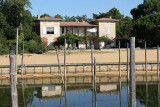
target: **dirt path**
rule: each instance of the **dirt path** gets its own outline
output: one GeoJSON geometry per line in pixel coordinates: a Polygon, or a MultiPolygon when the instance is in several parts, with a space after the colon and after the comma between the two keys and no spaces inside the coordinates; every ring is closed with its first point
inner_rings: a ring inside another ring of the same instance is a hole
{"type": "MultiPolygon", "coordinates": [[[[55,52],[46,52],[48,53],[40,54],[25,54],[24,59],[24,64],[57,64],[57,57],[55,52]]],[[[66,58],[67,63],[89,63],[91,62],[91,58],[89,57],[91,56],[89,51],[82,52],[82,51],[77,52],[77,51],[75,52],[67,52],[67,54],[66,58]]],[[[94,53],[94,57],[96,57],[97,62],[118,62],[119,57],[118,55],[118,51],[106,52],[108,51],[95,51],[94,53]]],[[[147,60],[150,61],[157,61],[157,50],[155,49],[150,49],[148,50],[147,51],[147,60]]],[[[145,58],[144,57],[145,54],[143,53],[146,51],[142,50],[136,50],[135,56],[136,60],[136,62],[144,61],[145,58]]],[[[7,55],[1,55],[0,58],[0,65],[9,65],[9,56],[7,55]]],[[[126,51],[121,50],[121,60],[122,62],[126,62],[126,55],[127,57],[126,51]]],[[[63,52],[60,52],[60,56],[59,54],[60,59],[60,63],[61,63],[65,62],[63,61],[64,59],[63,52]]],[[[19,54],[18,59],[18,64],[21,64],[21,57],[19,54]]]]}

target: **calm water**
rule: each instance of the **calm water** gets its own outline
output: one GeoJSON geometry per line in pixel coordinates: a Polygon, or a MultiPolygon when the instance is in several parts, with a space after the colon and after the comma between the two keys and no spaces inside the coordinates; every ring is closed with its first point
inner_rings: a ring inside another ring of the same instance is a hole
{"type": "MultiPolygon", "coordinates": [[[[23,85],[23,89],[21,85],[17,85],[18,95],[18,99],[19,107],[93,107],[124,107],[128,107],[128,100],[129,102],[128,95],[129,91],[128,84],[124,82],[120,84],[119,82],[108,83],[102,82],[104,83],[98,83],[96,87],[96,91],[97,92],[93,91],[93,87],[92,84],[75,84],[67,84],[66,92],[63,85],[48,84],[28,85],[23,85]]],[[[160,98],[160,90],[158,86],[157,82],[147,82],[149,83],[143,82],[137,82],[136,87],[136,101],[137,107],[158,107],[158,94],[160,98]]],[[[4,85],[6,86],[0,86],[0,107],[11,107],[11,105],[10,86],[4,85]]]]}

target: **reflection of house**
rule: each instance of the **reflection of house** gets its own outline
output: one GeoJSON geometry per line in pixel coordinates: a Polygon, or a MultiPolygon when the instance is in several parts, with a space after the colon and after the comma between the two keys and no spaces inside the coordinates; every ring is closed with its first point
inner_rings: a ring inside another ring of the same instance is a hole
{"type": "Polygon", "coordinates": [[[111,94],[109,95],[117,94],[118,93],[117,84],[109,84],[105,85],[101,85],[97,87],[97,93],[104,94],[111,94]]]}
{"type": "MultiPolygon", "coordinates": [[[[81,48],[86,48],[86,44],[87,42],[87,47],[90,47],[92,43],[93,44],[95,45],[95,48],[99,48],[99,45],[102,47],[106,44],[103,43],[99,44],[98,41],[97,42],[97,37],[107,36],[109,38],[113,40],[116,36],[116,26],[115,22],[118,21],[118,20],[110,18],[104,18],[92,20],[88,22],[62,22],[62,19],[49,17],[45,17],[41,18],[38,15],[38,19],[35,22],[36,29],[36,33],[42,38],[43,38],[43,41],[47,42],[48,47],[52,47],[53,45],[57,40],[56,38],[63,34],[65,34],[70,33],[75,34],[79,36],[90,36],[90,38],[86,38],[88,39],[83,43],[79,44],[80,43],[76,43],[75,46],[81,48]]],[[[114,46],[115,46],[115,44],[111,44],[114,46]]]]}
{"type": "Polygon", "coordinates": [[[45,100],[56,99],[61,97],[61,92],[62,90],[61,86],[42,86],[42,90],[41,94],[42,92],[42,96],[41,100],[45,100]]]}

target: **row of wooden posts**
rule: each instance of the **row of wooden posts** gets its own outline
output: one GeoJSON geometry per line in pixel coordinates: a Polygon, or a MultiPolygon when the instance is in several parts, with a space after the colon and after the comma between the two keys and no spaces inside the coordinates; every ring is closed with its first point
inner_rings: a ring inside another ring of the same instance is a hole
{"type": "MultiPolygon", "coordinates": [[[[127,79],[130,83],[130,107],[136,107],[136,93],[135,76],[135,37],[131,37],[130,40],[130,65],[129,62],[129,57],[128,50],[129,46],[127,43],[127,79]],[[129,64],[130,66],[130,77],[129,74],[129,64]]],[[[11,89],[12,103],[12,107],[18,107],[17,89],[16,86],[17,77],[16,66],[17,66],[15,62],[15,52],[14,48],[11,47],[10,50],[10,71],[11,89]]],[[[56,49],[58,64],[59,72],[60,72],[62,79],[62,81],[65,87],[65,93],[66,91],[66,58],[66,41],[65,39],[64,48],[64,79],[63,77],[61,69],[61,65],[60,65],[58,52],[56,49]]],[[[93,48],[94,46],[92,44],[91,49],[91,69],[93,80],[93,88],[95,92],[96,90],[96,60],[95,56],[93,59],[93,48]]],[[[119,42],[119,76],[121,79],[121,57],[120,52],[121,54],[120,47],[120,40],[119,42]]],[[[157,65],[158,81],[159,79],[159,46],[157,46],[157,65]]],[[[146,77],[147,79],[147,56],[146,45],[146,41],[145,44],[145,61],[146,77]]],[[[23,44],[22,62],[21,68],[22,72],[21,71],[21,76],[23,76],[23,64],[24,46],[24,42],[23,44]]]]}

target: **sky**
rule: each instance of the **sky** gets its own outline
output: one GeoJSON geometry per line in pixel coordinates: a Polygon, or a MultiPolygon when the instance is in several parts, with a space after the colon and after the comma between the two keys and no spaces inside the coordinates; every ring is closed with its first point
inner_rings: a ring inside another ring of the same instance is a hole
{"type": "Polygon", "coordinates": [[[125,16],[129,16],[132,17],[130,13],[130,10],[137,7],[139,4],[143,3],[143,0],[30,0],[32,8],[33,9],[29,9],[31,12],[33,16],[37,16],[37,14],[43,15],[42,14],[46,13],[52,16],[53,17],[57,14],[59,14],[63,16],[80,16],[84,14],[86,14],[88,18],[93,18],[93,13],[99,14],[99,12],[105,12],[105,13],[109,11],[109,10],[113,8],[117,8],[120,12],[122,14],[125,16]]]}

